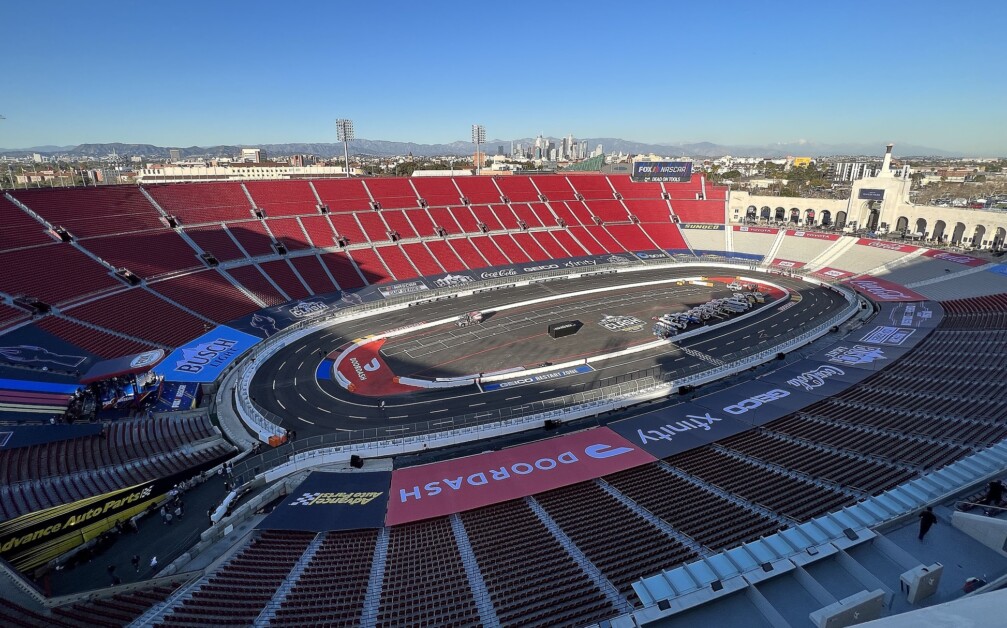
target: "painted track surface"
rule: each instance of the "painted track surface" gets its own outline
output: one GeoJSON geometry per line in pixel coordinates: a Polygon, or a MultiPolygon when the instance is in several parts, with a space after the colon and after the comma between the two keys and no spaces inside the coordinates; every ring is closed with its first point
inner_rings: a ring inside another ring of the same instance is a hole
{"type": "MultiPolygon", "coordinates": [[[[804,332],[810,322],[838,311],[846,301],[833,291],[774,275],[770,279],[802,297],[790,307],[766,309],[765,313],[657,350],[615,358],[595,364],[597,370],[556,380],[483,393],[474,386],[444,390],[426,391],[386,398],[382,408],[379,399],[350,394],[334,380],[316,379],[316,372],[323,357],[356,338],[394,328],[445,318],[473,310],[594,288],[704,274],[711,276],[724,275],[724,270],[690,268],[653,270],[639,273],[605,275],[542,283],[440,301],[327,327],[286,346],[259,367],[253,379],[250,394],[263,409],[282,418],[281,426],[296,430],[298,438],[341,431],[345,432],[376,428],[391,436],[409,435],[409,424],[471,413],[486,413],[490,422],[491,410],[512,407],[634,379],[639,372],[657,366],[677,377],[741,358],[804,332]]],[[[547,303],[542,308],[557,317],[544,319],[540,325],[559,320],[582,318],[585,325],[597,325],[599,307],[584,316],[565,314],[564,300],[547,303]]],[[[679,288],[685,302],[701,302],[725,294],[724,290],[687,285],[679,288]]],[[[528,351],[512,356],[522,362],[551,361],[539,348],[547,343],[527,343],[528,351]]],[[[444,350],[461,356],[475,352],[463,341],[444,350]]],[[[435,355],[431,360],[410,358],[415,370],[438,362],[435,355]]],[[[649,319],[645,328],[638,336],[640,341],[651,340],[649,319]]],[[[571,312],[586,300],[582,297],[570,297],[571,312]]],[[[514,314],[520,320],[520,311],[500,312],[500,322],[514,314]]],[[[602,293],[629,297],[635,290],[602,293]]],[[[622,315],[624,311],[617,307],[606,313],[622,315]]],[[[389,347],[408,345],[409,337],[389,347]]],[[[396,360],[393,350],[388,359],[396,360]]]]}

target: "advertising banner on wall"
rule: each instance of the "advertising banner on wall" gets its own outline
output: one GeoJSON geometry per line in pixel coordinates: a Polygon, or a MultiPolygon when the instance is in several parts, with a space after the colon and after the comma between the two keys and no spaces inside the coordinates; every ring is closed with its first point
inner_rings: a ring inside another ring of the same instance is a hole
{"type": "Polygon", "coordinates": [[[220,326],[176,349],[155,368],[154,372],[165,377],[169,382],[193,382],[206,383],[215,381],[228,366],[243,353],[259,342],[259,338],[226,326],[220,326]]]}
{"type": "Polygon", "coordinates": [[[809,239],[813,239],[829,241],[835,241],[839,239],[841,235],[835,234],[818,232],[814,231],[790,230],[785,231],[787,236],[798,237],[809,239]]]}
{"type": "Polygon", "coordinates": [[[857,245],[903,253],[910,253],[916,251],[918,247],[898,243],[898,242],[865,238],[859,238],[856,243],[857,245]]]}
{"type": "Polygon", "coordinates": [[[970,267],[981,266],[989,262],[985,260],[967,255],[942,250],[930,249],[923,253],[924,257],[970,267]]]}
{"type": "Polygon", "coordinates": [[[751,429],[751,425],[736,419],[722,412],[715,413],[709,409],[696,403],[682,403],[611,423],[608,427],[633,444],[641,447],[656,458],[663,458],[704,445],[729,436],[751,429]]]}
{"type": "Polygon", "coordinates": [[[811,356],[811,359],[829,364],[837,365],[845,369],[846,367],[873,371],[880,370],[889,366],[896,360],[910,351],[910,347],[885,346],[853,341],[844,341],[826,350],[811,356]]]}
{"type": "Polygon", "coordinates": [[[498,451],[424,465],[394,470],[392,478],[386,525],[395,525],[460,512],[522,497],[599,477],[653,461],[654,457],[607,428],[602,427],[498,451]]]}
{"type": "Polygon", "coordinates": [[[640,182],[652,182],[675,183],[687,182],[691,180],[693,162],[634,162],[632,176],[633,181],[640,182]]]}
{"type": "Polygon", "coordinates": [[[758,381],[773,383],[782,390],[793,392],[798,391],[821,397],[828,397],[839,393],[870,376],[872,372],[861,369],[848,368],[839,365],[822,363],[814,360],[802,360],[763,376],[758,381]]]}
{"type": "Polygon", "coordinates": [[[124,520],[142,511],[180,482],[215,464],[215,459],[181,473],[28,514],[0,523],[0,556],[20,570],[28,570],[37,567],[112,528],[116,522],[124,520]]]}
{"type": "Polygon", "coordinates": [[[772,261],[772,265],[776,267],[792,269],[797,269],[801,268],[805,266],[805,262],[777,258],[772,261]]]}
{"type": "Polygon", "coordinates": [[[698,230],[725,230],[725,224],[690,223],[680,223],[679,226],[681,229],[698,230]]]}
{"type": "Polygon", "coordinates": [[[780,228],[772,227],[737,225],[732,227],[734,231],[749,233],[768,234],[777,235],[780,228]]]}
{"type": "Polygon", "coordinates": [[[881,302],[908,301],[927,301],[926,297],[891,281],[869,275],[862,275],[856,278],[845,281],[846,284],[873,300],[881,302]]]}
{"type": "Polygon", "coordinates": [[[282,530],[296,530],[318,532],[337,530],[376,529],[383,527],[392,475],[390,471],[376,472],[337,473],[313,472],[267,517],[258,525],[257,529],[282,530]]]}
{"type": "Polygon", "coordinates": [[[880,201],[884,200],[885,193],[885,189],[875,189],[861,188],[858,193],[858,200],[880,201]]]}

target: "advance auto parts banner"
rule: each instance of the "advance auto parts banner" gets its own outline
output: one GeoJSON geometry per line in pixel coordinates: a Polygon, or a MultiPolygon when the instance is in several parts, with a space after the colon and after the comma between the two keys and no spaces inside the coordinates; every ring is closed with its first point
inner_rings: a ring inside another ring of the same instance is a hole
{"type": "Polygon", "coordinates": [[[258,529],[287,530],[297,530],[317,532],[337,530],[374,529],[383,528],[392,472],[379,472],[328,473],[322,472],[313,472],[265,519],[258,525],[258,529]]]}
{"type": "Polygon", "coordinates": [[[469,510],[492,504],[520,498],[602,476],[654,461],[652,456],[607,428],[601,427],[507,449],[453,460],[395,470],[393,473],[386,525],[396,525],[469,510]]]}
{"type": "Polygon", "coordinates": [[[0,556],[22,571],[33,569],[94,538],[113,527],[116,522],[125,520],[144,510],[164,495],[176,484],[213,465],[217,461],[209,461],[202,465],[168,477],[153,480],[134,486],[28,514],[0,523],[0,556]]]}

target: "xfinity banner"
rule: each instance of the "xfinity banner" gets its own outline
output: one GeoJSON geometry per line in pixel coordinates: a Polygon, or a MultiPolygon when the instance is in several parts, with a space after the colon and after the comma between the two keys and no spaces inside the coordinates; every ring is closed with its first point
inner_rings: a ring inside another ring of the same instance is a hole
{"type": "Polygon", "coordinates": [[[492,504],[519,498],[599,477],[654,461],[654,457],[639,446],[632,444],[608,428],[603,427],[493,452],[419,466],[394,470],[392,477],[386,525],[396,525],[469,510],[492,504]]]}
{"type": "Polygon", "coordinates": [[[376,472],[331,473],[313,472],[265,519],[258,525],[258,529],[281,530],[296,530],[318,532],[337,530],[376,529],[383,527],[392,473],[388,471],[376,472]]]}
{"type": "Polygon", "coordinates": [[[608,427],[622,436],[631,443],[641,447],[656,458],[663,458],[707,444],[750,429],[751,425],[738,420],[724,412],[716,412],[695,403],[686,403],[664,408],[611,423],[608,427]]]}
{"type": "Polygon", "coordinates": [[[678,183],[691,181],[692,162],[634,162],[633,167],[632,180],[639,182],[645,182],[678,183]]]}
{"type": "Polygon", "coordinates": [[[155,368],[154,372],[165,377],[168,382],[193,382],[206,383],[215,381],[225,369],[237,358],[261,340],[256,337],[226,326],[218,327],[174,351],[155,368]]]}

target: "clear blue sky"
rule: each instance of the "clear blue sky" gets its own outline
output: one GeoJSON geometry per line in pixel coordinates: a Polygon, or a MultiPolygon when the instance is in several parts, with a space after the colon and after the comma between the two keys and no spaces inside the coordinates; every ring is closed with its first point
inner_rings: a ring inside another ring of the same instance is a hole
{"type": "Polygon", "coordinates": [[[55,2],[6,2],[3,11],[0,148],[116,141],[174,146],[334,141],[334,118],[353,118],[358,137],[431,143],[467,140],[471,123],[485,124],[489,138],[509,139],[543,134],[608,137],[660,143],[706,141],[728,144],[764,144],[802,140],[825,143],[894,141],[983,155],[1007,155],[1006,2],[860,2],[592,2],[505,1],[501,2],[263,2],[257,1],[55,2]]]}

